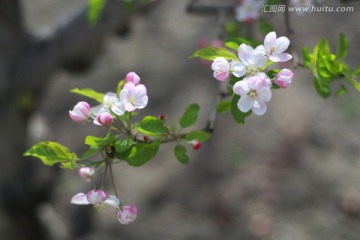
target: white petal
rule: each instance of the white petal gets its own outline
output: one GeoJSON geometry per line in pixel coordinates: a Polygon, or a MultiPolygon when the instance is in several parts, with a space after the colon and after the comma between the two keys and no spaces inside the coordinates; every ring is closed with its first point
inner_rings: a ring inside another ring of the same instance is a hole
{"type": "Polygon", "coordinates": [[[251,61],[254,66],[258,68],[264,67],[265,66],[267,62],[267,58],[260,52],[256,51],[255,50],[253,54],[251,54],[251,61]]]}
{"type": "Polygon", "coordinates": [[[82,193],[80,193],[76,194],[76,195],[72,197],[71,202],[72,204],[83,205],[87,205],[91,203],[87,200],[87,198],[86,194],[82,193]]]}
{"type": "Polygon", "coordinates": [[[245,75],[246,73],[246,67],[242,62],[236,61],[232,61],[230,66],[230,70],[231,70],[233,75],[237,77],[241,77],[245,75]]]}
{"type": "Polygon", "coordinates": [[[111,110],[117,115],[119,116],[124,114],[125,112],[125,108],[123,103],[119,101],[120,102],[118,102],[112,106],[111,110]]]}
{"type": "Polygon", "coordinates": [[[253,113],[256,115],[262,115],[267,111],[267,107],[266,103],[259,101],[255,101],[253,106],[252,109],[253,113]]]}
{"type": "Polygon", "coordinates": [[[142,109],[146,107],[148,103],[148,96],[143,96],[143,97],[136,99],[135,105],[134,107],[138,109],[142,109]]]}
{"type": "Polygon", "coordinates": [[[271,89],[267,87],[263,87],[262,89],[257,91],[257,97],[260,101],[265,102],[269,102],[271,100],[272,94],[271,89]]]}
{"type": "Polygon", "coordinates": [[[233,92],[238,95],[242,96],[246,96],[247,94],[250,90],[249,85],[248,87],[248,83],[245,78],[244,80],[239,81],[234,84],[233,88],[233,92]]]}
{"type": "Polygon", "coordinates": [[[237,104],[238,109],[243,112],[247,112],[252,108],[254,104],[254,100],[250,98],[246,95],[244,96],[242,96],[239,100],[237,104]]]}
{"type": "Polygon", "coordinates": [[[118,208],[120,204],[120,201],[116,196],[110,195],[103,203],[113,207],[116,208],[118,208]]]}
{"type": "Polygon", "coordinates": [[[276,42],[276,34],[273,30],[273,32],[268,33],[265,38],[264,42],[264,46],[267,51],[268,51],[272,48],[271,47],[275,46],[276,42]]]}
{"type": "Polygon", "coordinates": [[[275,52],[278,53],[280,53],[286,50],[289,46],[290,42],[288,38],[286,37],[281,37],[276,40],[275,48],[275,52]]]}
{"type": "Polygon", "coordinates": [[[292,57],[290,54],[286,53],[274,53],[274,54],[269,56],[269,59],[274,62],[285,62],[293,58],[292,57]]]}

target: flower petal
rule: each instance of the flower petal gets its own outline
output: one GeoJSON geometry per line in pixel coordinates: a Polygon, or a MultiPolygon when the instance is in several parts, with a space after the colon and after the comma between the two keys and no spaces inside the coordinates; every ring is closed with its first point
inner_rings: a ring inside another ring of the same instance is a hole
{"type": "Polygon", "coordinates": [[[283,37],[281,37],[277,39],[276,38],[275,51],[276,53],[280,53],[283,52],[289,47],[290,41],[287,37],[281,36],[283,37]]]}
{"type": "Polygon", "coordinates": [[[269,56],[269,59],[274,62],[285,62],[293,58],[292,57],[290,54],[286,53],[274,53],[274,54],[269,56]]]}
{"type": "Polygon", "coordinates": [[[237,77],[241,77],[245,75],[246,73],[246,67],[242,62],[238,61],[232,61],[230,65],[230,69],[233,75],[237,77]]]}
{"type": "Polygon", "coordinates": [[[86,194],[82,193],[79,193],[74,196],[73,196],[71,200],[71,204],[82,205],[87,205],[91,203],[87,200],[87,198],[86,194]]]}
{"type": "Polygon", "coordinates": [[[246,80],[246,79],[239,81],[234,84],[233,88],[233,92],[238,95],[243,96],[247,95],[247,94],[250,90],[249,86],[246,80]]]}
{"type": "Polygon", "coordinates": [[[249,111],[253,106],[254,104],[254,100],[250,98],[246,95],[245,96],[241,96],[237,104],[238,109],[241,111],[245,113],[249,111]]]}
{"type": "Polygon", "coordinates": [[[110,195],[103,203],[113,207],[116,208],[118,208],[120,204],[120,200],[115,196],[114,195],[110,195]]]}
{"type": "Polygon", "coordinates": [[[267,104],[263,102],[259,101],[254,101],[254,106],[253,104],[252,110],[255,115],[263,115],[267,110],[267,104]]]}
{"type": "Polygon", "coordinates": [[[265,50],[266,49],[269,53],[269,51],[271,48],[271,47],[275,46],[276,42],[276,34],[274,31],[269,33],[265,36],[264,43],[265,50]]]}

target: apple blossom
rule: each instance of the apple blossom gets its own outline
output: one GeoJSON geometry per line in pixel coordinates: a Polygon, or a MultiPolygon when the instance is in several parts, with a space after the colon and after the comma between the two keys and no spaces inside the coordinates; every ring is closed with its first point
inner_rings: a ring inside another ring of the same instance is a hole
{"type": "Polygon", "coordinates": [[[89,181],[90,181],[91,177],[93,176],[95,172],[93,168],[87,167],[83,167],[78,170],[80,177],[82,177],[84,180],[89,181]]]}
{"type": "Polygon", "coordinates": [[[234,93],[240,96],[240,98],[237,104],[238,109],[243,112],[247,112],[251,109],[255,115],[262,115],[266,112],[267,108],[267,102],[269,102],[271,98],[271,90],[268,86],[265,79],[257,75],[255,75],[244,79],[236,83],[233,87],[234,93]]]}
{"type": "Polygon", "coordinates": [[[113,119],[113,116],[108,112],[102,112],[100,113],[96,116],[96,118],[97,122],[101,124],[101,125],[108,126],[112,123],[113,119]]]}
{"type": "Polygon", "coordinates": [[[285,62],[293,58],[290,54],[284,52],[289,46],[290,42],[288,38],[283,36],[278,38],[277,39],[276,34],[275,32],[271,32],[266,35],[264,42],[264,45],[266,54],[271,61],[276,62],[285,62]]]}
{"type": "Polygon", "coordinates": [[[109,195],[107,199],[102,202],[105,204],[111,206],[115,208],[119,208],[120,204],[120,200],[115,196],[113,195],[109,195]]]}
{"type": "Polygon", "coordinates": [[[238,56],[240,60],[241,61],[233,61],[231,64],[231,70],[233,74],[237,77],[241,77],[245,75],[245,74],[252,75],[256,74],[258,72],[266,65],[267,59],[265,55],[265,51],[264,46],[260,45],[254,49],[250,46],[243,43],[243,44],[240,45],[238,52],[238,56]]]}
{"type": "Polygon", "coordinates": [[[293,72],[291,70],[287,69],[283,69],[276,75],[275,80],[275,82],[278,86],[282,88],[286,88],[290,85],[292,80],[293,80],[294,76],[293,72]]]}
{"type": "Polygon", "coordinates": [[[107,197],[106,193],[102,190],[91,190],[85,194],[83,193],[79,193],[72,197],[71,202],[72,204],[83,205],[96,204],[100,204],[107,199],[107,197]]]}
{"type": "Polygon", "coordinates": [[[131,82],[135,84],[136,85],[138,85],[140,82],[140,77],[134,72],[129,72],[126,76],[125,78],[126,82],[131,82]]]}
{"type": "Polygon", "coordinates": [[[251,22],[252,21],[258,19],[261,13],[261,8],[265,3],[265,1],[263,0],[243,0],[241,4],[242,5],[237,5],[235,8],[235,18],[239,21],[251,22]]]}
{"type": "Polygon", "coordinates": [[[135,110],[136,109],[141,109],[146,107],[148,102],[148,99],[146,87],[142,84],[136,85],[135,84],[131,82],[127,82],[124,86],[119,95],[120,99],[120,101],[123,105],[125,110],[130,112],[135,110]]]}
{"type": "Polygon", "coordinates": [[[90,106],[87,102],[81,101],[74,106],[73,110],[70,110],[69,113],[69,117],[75,122],[80,122],[85,120],[89,118],[90,116],[90,106]]]}
{"type": "Polygon", "coordinates": [[[134,205],[127,205],[122,207],[121,207],[117,214],[117,218],[120,223],[123,224],[127,224],[135,220],[137,216],[137,211],[138,213],[137,207],[134,205]]]}
{"type": "Polygon", "coordinates": [[[228,61],[224,58],[222,57],[218,57],[216,58],[215,58],[211,66],[211,69],[214,71],[213,76],[215,78],[220,81],[224,81],[228,78],[230,69],[230,65],[228,61]]]}

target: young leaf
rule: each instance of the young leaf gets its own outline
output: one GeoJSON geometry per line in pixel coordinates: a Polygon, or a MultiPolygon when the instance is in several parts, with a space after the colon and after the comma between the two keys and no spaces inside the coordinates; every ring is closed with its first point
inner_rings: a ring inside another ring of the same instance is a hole
{"type": "Polygon", "coordinates": [[[304,66],[310,69],[312,64],[311,59],[311,55],[308,48],[306,47],[305,46],[302,50],[302,53],[304,66]]]}
{"type": "Polygon", "coordinates": [[[320,84],[320,82],[317,77],[314,77],[313,81],[315,88],[319,95],[323,97],[323,98],[327,98],[329,97],[331,93],[330,94],[330,89],[329,85],[320,84]]]}
{"type": "Polygon", "coordinates": [[[144,164],[154,157],[158,151],[161,142],[162,141],[158,140],[151,143],[138,143],[132,147],[127,151],[130,151],[126,153],[127,155],[125,159],[128,163],[130,165],[136,167],[138,167],[144,164]]]}
{"type": "Polygon", "coordinates": [[[200,130],[195,130],[190,132],[185,136],[185,140],[189,141],[196,140],[202,143],[206,141],[210,138],[210,134],[207,132],[200,130]]]}
{"type": "Polygon", "coordinates": [[[120,80],[117,86],[116,95],[120,95],[119,94],[126,82],[125,80],[121,80],[121,82],[120,80]]]}
{"type": "Polygon", "coordinates": [[[234,120],[241,125],[243,125],[245,122],[245,118],[249,116],[252,112],[251,110],[245,113],[242,112],[238,109],[237,104],[240,98],[238,95],[234,95],[232,99],[231,106],[231,112],[234,120]]]}
{"type": "Polygon", "coordinates": [[[98,21],[101,15],[102,11],[103,8],[105,4],[105,0],[88,0],[87,17],[88,20],[91,25],[95,25],[98,21]]]}
{"type": "Polygon", "coordinates": [[[336,96],[341,96],[345,94],[346,92],[347,91],[345,86],[341,84],[337,92],[336,91],[336,96]]]}
{"type": "Polygon", "coordinates": [[[43,163],[44,164],[48,166],[52,166],[57,163],[61,163],[64,168],[73,169],[74,169],[74,166],[77,159],[77,155],[69,150],[68,148],[56,142],[51,142],[48,141],[44,142],[40,142],[33,146],[29,149],[22,155],[27,156],[31,156],[39,158],[43,163]]]}
{"type": "Polygon", "coordinates": [[[229,111],[230,111],[231,107],[231,101],[227,100],[223,100],[219,102],[216,106],[216,110],[220,113],[225,113],[229,111]]]}
{"type": "Polygon", "coordinates": [[[236,55],[225,48],[209,47],[205,48],[203,48],[199,49],[193,53],[190,57],[191,58],[199,57],[205,60],[213,60],[217,57],[222,57],[228,60],[238,60],[238,58],[236,55]]]}
{"type": "Polygon", "coordinates": [[[71,89],[70,92],[77,93],[77,94],[85,96],[95,100],[100,103],[104,102],[103,101],[104,94],[103,93],[99,93],[94,90],[86,88],[87,89],[83,89],[73,88],[75,89],[71,89]]]}
{"type": "Polygon", "coordinates": [[[117,153],[122,153],[128,150],[132,147],[134,141],[132,137],[129,137],[123,140],[117,140],[115,143],[115,148],[117,153]]]}
{"type": "Polygon", "coordinates": [[[163,121],[157,117],[151,116],[145,116],[147,117],[143,118],[136,128],[136,130],[144,134],[151,136],[160,136],[168,133],[168,128],[165,126],[163,121]]]}
{"type": "Polygon", "coordinates": [[[348,52],[348,44],[349,46],[348,40],[344,34],[340,34],[339,37],[339,43],[337,47],[337,51],[336,56],[337,59],[341,60],[345,58],[348,52]]]}
{"type": "Polygon", "coordinates": [[[200,106],[197,104],[192,104],[190,105],[189,105],[181,117],[179,122],[181,127],[184,128],[189,127],[195,124],[197,120],[199,109],[200,111],[200,106]]]}
{"type": "Polygon", "coordinates": [[[183,164],[187,164],[189,162],[189,158],[186,153],[187,150],[185,146],[181,145],[176,145],[174,149],[174,154],[178,161],[183,164]]]}

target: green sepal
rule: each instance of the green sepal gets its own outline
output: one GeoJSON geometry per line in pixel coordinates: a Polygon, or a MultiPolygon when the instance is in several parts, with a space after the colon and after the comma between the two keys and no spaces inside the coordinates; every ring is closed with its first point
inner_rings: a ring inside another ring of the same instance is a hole
{"type": "Polygon", "coordinates": [[[184,128],[190,127],[196,123],[198,117],[198,113],[200,109],[200,106],[197,104],[192,104],[190,105],[189,105],[181,117],[179,121],[181,127],[184,128]]]}
{"type": "Polygon", "coordinates": [[[75,89],[71,89],[70,92],[78,94],[84,96],[88,97],[95,100],[100,103],[104,102],[103,101],[104,94],[103,93],[99,93],[92,89],[87,88],[85,89],[73,88],[75,89]]]}
{"type": "Polygon", "coordinates": [[[195,51],[190,57],[191,58],[199,57],[205,60],[213,60],[218,57],[222,57],[228,60],[238,60],[238,57],[232,52],[231,52],[225,48],[209,47],[205,47],[207,48],[202,48],[195,51]]]}
{"type": "Polygon", "coordinates": [[[120,80],[117,86],[116,95],[118,96],[123,88],[126,82],[125,80],[121,80],[121,82],[120,80]]]}
{"type": "Polygon", "coordinates": [[[187,154],[186,155],[187,150],[185,146],[181,145],[176,145],[174,148],[174,154],[176,158],[179,162],[183,164],[187,164],[189,162],[189,158],[187,154]]]}
{"type": "Polygon", "coordinates": [[[231,103],[231,110],[232,116],[235,121],[241,125],[243,125],[245,122],[245,118],[251,115],[252,111],[251,110],[245,113],[240,111],[237,106],[237,104],[240,98],[240,96],[234,94],[231,103]]]}
{"type": "Polygon", "coordinates": [[[68,148],[56,142],[44,141],[46,142],[40,142],[36,144],[26,151],[23,155],[26,156],[31,156],[36,157],[40,159],[44,165],[51,166],[52,166],[57,163],[59,163],[65,168],[70,169],[74,169],[75,167],[75,163],[77,159],[77,155],[69,150],[68,148]]]}
{"type": "Polygon", "coordinates": [[[142,121],[136,126],[136,130],[146,135],[153,136],[160,136],[168,134],[168,128],[165,126],[163,121],[157,117],[151,116],[147,116],[142,119],[142,121]]]}

